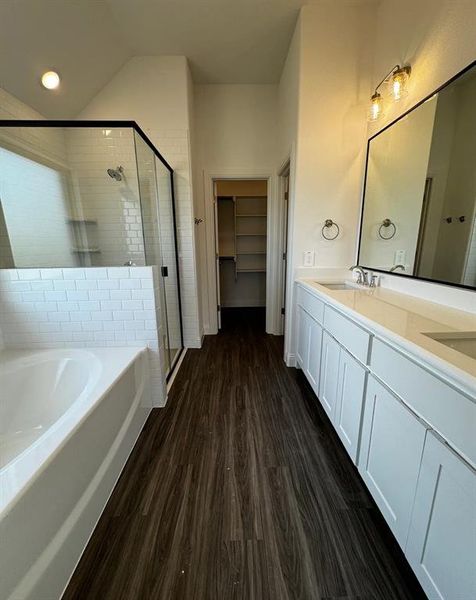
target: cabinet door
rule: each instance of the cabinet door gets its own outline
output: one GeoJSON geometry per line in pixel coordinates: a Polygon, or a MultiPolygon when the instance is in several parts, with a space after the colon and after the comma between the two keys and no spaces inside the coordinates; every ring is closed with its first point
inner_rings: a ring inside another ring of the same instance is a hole
{"type": "Polygon", "coordinates": [[[402,548],[405,547],[425,439],[426,427],[409,411],[406,406],[372,377],[369,377],[365,406],[362,433],[362,444],[359,460],[359,470],[379,508],[402,548]]]}
{"type": "Polygon", "coordinates": [[[429,598],[449,600],[476,598],[476,473],[451,450],[429,432],[425,446],[406,551],[406,555],[429,598]]]}
{"type": "Polygon", "coordinates": [[[306,361],[309,350],[309,332],[310,322],[309,324],[310,316],[303,310],[301,306],[298,306],[297,311],[297,329],[296,352],[297,361],[301,368],[306,372],[307,366],[306,361]]]}
{"type": "Polygon", "coordinates": [[[324,329],[322,339],[322,347],[321,368],[319,388],[319,400],[329,416],[333,421],[337,399],[338,377],[340,346],[324,329]]]}
{"type": "Polygon", "coordinates": [[[307,377],[316,395],[318,395],[319,389],[319,380],[321,357],[321,350],[323,330],[321,326],[311,317],[309,319],[309,336],[308,355],[306,363],[307,367],[305,371],[307,377]]]}
{"type": "Polygon", "coordinates": [[[356,464],[361,427],[366,375],[366,369],[354,358],[342,348],[340,352],[337,398],[334,419],[334,425],[339,436],[351,458],[356,464]]]}

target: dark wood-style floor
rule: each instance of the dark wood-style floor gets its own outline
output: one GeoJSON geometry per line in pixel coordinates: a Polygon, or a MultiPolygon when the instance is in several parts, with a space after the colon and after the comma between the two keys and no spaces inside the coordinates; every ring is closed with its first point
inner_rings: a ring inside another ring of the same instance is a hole
{"type": "Polygon", "coordinates": [[[207,338],[202,350],[189,350],[170,393],[167,407],[152,412],[65,594],[63,600],[173,600],[257,600],[338,599],[351,598],[387,600],[423,598],[423,594],[364,487],[356,471],[300,371],[285,368],[282,358],[282,338],[264,335],[262,311],[234,309],[225,314],[222,333],[207,338]]]}

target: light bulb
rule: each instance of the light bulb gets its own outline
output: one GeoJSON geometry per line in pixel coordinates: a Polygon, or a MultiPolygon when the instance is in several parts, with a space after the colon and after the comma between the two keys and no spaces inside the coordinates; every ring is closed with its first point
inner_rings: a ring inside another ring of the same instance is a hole
{"type": "Polygon", "coordinates": [[[58,73],[51,71],[47,71],[42,75],[41,80],[42,85],[47,89],[50,90],[56,89],[59,86],[60,80],[58,73]]]}
{"type": "Polygon", "coordinates": [[[407,94],[407,83],[411,70],[409,66],[405,66],[397,69],[392,75],[390,80],[391,88],[391,92],[394,100],[398,101],[407,94]]]}
{"type": "Polygon", "coordinates": [[[382,112],[382,99],[381,95],[377,92],[375,92],[371,99],[371,102],[369,114],[369,121],[375,121],[381,116],[382,112]]]}

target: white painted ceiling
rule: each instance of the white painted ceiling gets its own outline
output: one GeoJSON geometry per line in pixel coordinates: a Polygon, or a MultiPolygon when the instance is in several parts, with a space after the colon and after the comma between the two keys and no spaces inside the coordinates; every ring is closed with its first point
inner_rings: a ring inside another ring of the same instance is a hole
{"type": "MultiPolygon", "coordinates": [[[[16,96],[49,118],[73,118],[132,55],[185,55],[189,59],[194,80],[201,83],[273,83],[278,82],[300,6],[323,0],[0,0],[0,86],[16,96]],[[61,88],[53,93],[40,88],[39,77],[47,69],[57,70],[62,76],[61,88]]],[[[346,2],[350,0],[332,0],[346,2]]]]}

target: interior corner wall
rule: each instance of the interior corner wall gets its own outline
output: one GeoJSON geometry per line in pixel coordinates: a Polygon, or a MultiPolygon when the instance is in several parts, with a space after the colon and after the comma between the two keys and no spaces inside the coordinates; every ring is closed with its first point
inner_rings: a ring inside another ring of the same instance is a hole
{"type": "Polygon", "coordinates": [[[288,51],[281,75],[278,87],[277,110],[278,115],[277,168],[279,168],[292,157],[293,152],[295,151],[298,131],[300,74],[301,58],[301,16],[299,15],[288,51]]]}
{"type": "Polygon", "coordinates": [[[177,211],[177,232],[181,270],[181,291],[185,347],[199,347],[201,343],[198,300],[197,273],[195,263],[195,243],[194,238],[190,135],[191,131],[190,98],[191,87],[187,59],[182,56],[148,56],[131,58],[122,68],[104,87],[76,118],[85,119],[135,120],[173,168],[175,173],[175,188],[177,211]]]}
{"type": "MultiPolygon", "coordinates": [[[[476,13],[474,0],[383,0],[377,10],[373,67],[371,86],[368,91],[369,97],[373,88],[394,64],[410,64],[412,69],[407,96],[399,102],[387,106],[384,116],[375,124],[368,124],[368,138],[419,102],[476,59],[476,13]]],[[[472,291],[384,274],[381,278],[381,285],[428,299],[444,303],[455,308],[476,312],[476,302],[472,291]]]]}
{"type": "MultiPolygon", "coordinates": [[[[273,84],[211,84],[207,85],[195,85],[195,123],[196,145],[194,171],[196,184],[195,189],[195,216],[204,220],[197,228],[202,279],[201,290],[205,333],[216,333],[216,302],[214,274],[214,235],[212,187],[209,180],[212,175],[227,177],[255,177],[273,175],[268,197],[268,217],[270,225],[272,217],[272,206],[275,196],[277,129],[277,104],[278,86],[273,84]]],[[[272,300],[268,298],[267,303],[270,307],[272,300]]]]}

